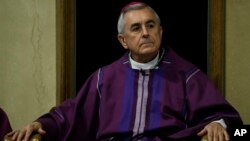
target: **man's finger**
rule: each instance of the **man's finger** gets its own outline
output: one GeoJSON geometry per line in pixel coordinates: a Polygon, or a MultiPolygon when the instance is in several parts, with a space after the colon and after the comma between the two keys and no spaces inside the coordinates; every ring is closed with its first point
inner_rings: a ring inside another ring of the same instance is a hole
{"type": "Polygon", "coordinates": [[[16,140],[18,136],[19,132],[19,130],[14,130],[16,131],[11,132],[12,138],[12,140],[16,140]]]}
{"type": "Polygon", "coordinates": [[[27,131],[24,136],[24,141],[28,141],[33,131],[31,130],[27,130],[27,131]]]}
{"type": "Polygon", "coordinates": [[[42,135],[46,134],[46,131],[41,128],[39,128],[38,131],[38,133],[42,135]]]}
{"type": "Polygon", "coordinates": [[[26,130],[21,130],[23,131],[19,131],[17,138],[17,141],[22,141],[23,138],[26,132],[26,130]]]}
{"type": "Polygon", "coordinates": [[[205,136],[203,135],[207,134],[207,130],[205,128],[203,129],[198,133],[196,134],[199,136],[205,136]]]}
{"type": "Polygon", "coordinates": [[[230,139],[229,135],[226,130],[224,132],[225,140],[227,141],[231,140],[230,139]]]}

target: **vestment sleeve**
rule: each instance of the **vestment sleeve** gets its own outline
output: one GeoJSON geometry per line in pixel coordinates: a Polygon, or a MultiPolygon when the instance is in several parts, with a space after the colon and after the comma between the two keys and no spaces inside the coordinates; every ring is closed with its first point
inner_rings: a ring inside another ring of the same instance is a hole
{"type": "Polygon", "coordinates": [[[98,84],[98,73],[96,72],[90,76],[81,89],[78,93],[76,97],[67,100],[58,106],[53,111],[42,116],[37,121],[41,122],[43,127],[46,131],[45,140],[75,140],[72,138],[77,138],[81,134],[81,138],[87,140],[96,137],[99,105],[99,96],[97,88],[98,84]]]}
{"type": "Polygon", "coordinates": [[[12,131],[12,129],[7,115],[4,110],[3,111],[0,107],[0,140],[3,140],[3,138],[7,133],[12,131]]]}
{"type": "Polygon", "coordinates": [[[224,119],[228,128],[232,128],[233,126],[237,126],[242,124],[242,121],[239,114],[235,108],[229,103],[217,89],[211,80],[209,80],[207,76],[202,72],[197,69],[191,75],[187,76],[186,82],[187,112],[187,120],[188,126],[192,127],[193,126],[200,125],[205,126],[206,124],[216,120],[223,119],[224,119]]]}

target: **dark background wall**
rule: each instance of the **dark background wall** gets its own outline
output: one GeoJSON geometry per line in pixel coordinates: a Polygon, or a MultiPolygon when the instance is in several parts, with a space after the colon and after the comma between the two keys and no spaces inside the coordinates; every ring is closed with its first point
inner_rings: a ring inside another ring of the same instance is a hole
{"type": "MultiPolygon", "coordinates": [[[[76,92],[77,92],[89,76],[97,69],[102,66],[110,63],[119,58],[125,51],[121,46],[117,39],[117,22],[120,11],[123,5],[131,1],[127,0],[111,0],[103,2],[104,1],[90,1],[76,0],[76,92]]],[[[207,11],[208,7],[207,0],[142,0],[150,5],[154,8],[161,18],[164,32],[163,37],[163,44],[172,48],[180,55],[193,63],[199,67],[206,73],[207,69],[207,11]]]]}

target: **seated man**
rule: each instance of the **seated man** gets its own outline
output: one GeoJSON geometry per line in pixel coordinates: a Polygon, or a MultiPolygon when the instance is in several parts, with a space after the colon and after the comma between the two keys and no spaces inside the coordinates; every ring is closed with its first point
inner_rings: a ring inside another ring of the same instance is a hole
{"type": "Polygon", "coordinates": [[[179,56],[170,48],[163,47],[161,43],[163,30],[159,16],[151,7],[144,3],[138,2],[128,3],[122,10],[118,22],[118,39],[123,47],[128,50],[122,57],[111,64],[103,67],[95,71],[86,82],[75,98],[66,101],[60,105],[53,111],[42,116],[19,131],[14,131],[9,134],[15,140],[20,141],[24,139],[27,141],[32,132],[37,132],[43,135],[43,140],[54,141],[90,141],[127,140],[131,141],[142,140],[155,141],[188,140],[193,141],[200,140],[201,136],[208,135],[208,141],[220,141],[229,140],[229,136],[227,130],[236,125],[242,124],[242,121],[238,113],[224,98],[218,91],[213,84],[201,70],[191,63],[185,60],[179,56]]]}
{"type": "Polygon", "coordinates": [[[9,120],[7,115],[4,111],[4,110],[0,108],[0,141],[2,141],[5,135],[10,132],[12,131],[11,124],[10,126],[9,120]]]}

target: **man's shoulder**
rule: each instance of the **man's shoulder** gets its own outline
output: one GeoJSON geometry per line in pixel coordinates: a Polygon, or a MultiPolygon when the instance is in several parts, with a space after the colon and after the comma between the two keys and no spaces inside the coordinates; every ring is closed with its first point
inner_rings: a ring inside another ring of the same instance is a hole
{"type": "Polygon", "coordinates": [[[197,68],[197,66],[196,66],[192,63],[186,59],[181,56],[172,49],[170,48],[168,48],[164,57],[163,60],[164,61],[171,65],[173,65],[171,66],[178,70],[189,70],[195,68],[197,68]]]}
{"type": "Polygon", "coordinates": [[[100,68],[102,69],[106,70],[104,69],[110,69],[114,70],[124,66],[129,63],[128,53],[126,51],[126,53],[116,60],[115,60],[109,64],[105,65],[102,67],[100,68]]]}

